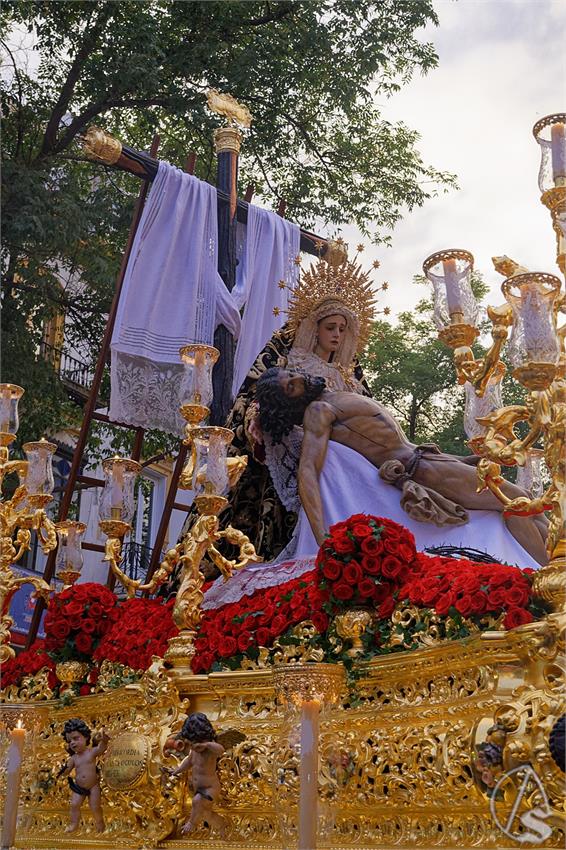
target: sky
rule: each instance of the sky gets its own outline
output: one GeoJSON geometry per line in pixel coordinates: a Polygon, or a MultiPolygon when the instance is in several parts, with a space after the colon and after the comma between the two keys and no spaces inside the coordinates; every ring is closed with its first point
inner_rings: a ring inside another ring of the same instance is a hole
{"type": "Polygon", "coordinates": [[[360,240],[365,242],[367,266],[375,258],[382,262],[375,282],[389,282],[389,291],[380,296],[380,304],[390,306],[393,316],[402,310],[410,310],[425,293],[411,281],[420,272],[424,259],[437,250],[457,247],[472,251],[477,268],[491,288],[487,303],[503,303],[500,287],[503,278],[492,269],[491,256],[506,254],[532,270],[561,274],[555,264],[556,244],[548,210],[540,203],[538,190],[539,148],[531,132],[536,120],[549,114],[566,111],[566,0],[434,0],[440,26],[422,29],[422,38],[433,42],[439,56],[438,67],[425,76],[418,76],[390,99],[379,103],[386,120],[402,121],[422,135],[417,146],[425,162],[457,175],[459,188],[429,201],[422,208],[407,212],[392,234],[392,247],[370,247],[353,228],[347,228],[341,233],[352,249],[360,240]]]}

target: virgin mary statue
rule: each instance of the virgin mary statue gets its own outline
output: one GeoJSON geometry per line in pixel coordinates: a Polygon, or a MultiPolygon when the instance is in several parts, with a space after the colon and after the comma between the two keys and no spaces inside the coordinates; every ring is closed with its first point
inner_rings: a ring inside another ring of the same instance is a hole
{"type": "Polygon", "coordinates": [[[256,381],[269,367],[287,367],[313,378],[323,378],[328,389],[371,395],[355,355],[366,344],[375,310],[375,294],[368,276],[355,262],[348,262],[342,253],[328,261],[321,259],[304,273],[290,300],[287,323],[274,335],[255,360],[236,398],[226,425],[234,431],[233,447],[236,453],[248,455],[248,466],[235,490],[223,519],[246,533],[263,559],[267,561],[277,557],[290,541],[296,524],[299,507],[297,491],[297,471],[302,431],[299,427],[280,446],[275,446],[261,434],[255,393],[256,381]]]}

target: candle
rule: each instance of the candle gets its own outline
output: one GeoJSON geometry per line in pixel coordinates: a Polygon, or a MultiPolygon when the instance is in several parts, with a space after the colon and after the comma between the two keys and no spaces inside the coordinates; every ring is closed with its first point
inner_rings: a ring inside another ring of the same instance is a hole
{"type": "Polygon", "coordinates": [[[111,510],[113,519],[120,519],[123,502],[124,472],[123,465],[117,462],[113,465],[112,474],[111,499],[111,510]]]}
{"type": "Polygon", "coordinates": [[[316,849],[318,814],[318,757],[319,713],[320,705],[317,700],[303,701],[301,713],[301,757],[299,774],[300,778],[299,813],[299,831],[298,850],[312,850],[316,849]]]}
{"type": "Polygon", "coordinates": [[[14,845],[16,832],[18,807],[21,781],[21,769],[24,741],[25,743],[26,732],[19,719],[17,726],[10,733],[11,739],[7,757],[6,780],[6,790],[1,844],[2,850],[6,850],[14,845]]]}
{"type": "Polygon", "coordinates": [[[455,316],[461,321],[463,317],[463,309],[461,303],[461,296],[456,259],[443,260],[444,279],[446,290],[448,312],[451,317],[455,316]]]}
{"type": "Polygon", "coordinates": [[[551,146],[552,168],[553,178],[556,186],[564,186],[566,182],[566,127],[564,123],[559,122],[551,126],[551,146]]]}

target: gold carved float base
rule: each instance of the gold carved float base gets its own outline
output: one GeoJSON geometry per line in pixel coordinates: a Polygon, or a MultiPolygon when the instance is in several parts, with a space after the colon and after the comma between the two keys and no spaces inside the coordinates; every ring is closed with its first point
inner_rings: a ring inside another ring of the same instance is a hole
{"type": "MultiPolygon", "coordinates": [[[[272,669],[194,675],[177,669],[171,678],[158,666],[140,682],[108,693],[77,699],[70,707],[44,701],[41,705],[48,718],[24,764],[22,805],[17,848],[83,848],[152,850],[156,848],[266,850],[283,847],[281,794],[296,781],[297,773],[283,707],[277,705],[272,669]],[[164,764],[163,741],[178,730],[186,711],[205,711],[219,732],[235,727],[247,737],[222,756],[219,769],[224,798],[218,810],[229,822],[224,841],[206,828],[183,838],[178,827],[186,820],[191,798],[180,783],[162,785],[161,768],[164,764]],[[69,716],[82,716],[94,729],[104,725],[112,737],[113,755],[101,774],[107,832],[95,834],[86,803],[83,807],[81,830],[66,837],[68,790],[64,781],[53,778],[65,754],[60,729],[69,716]]],[[[556,615],[510,632],[494,632],[415,651],[380,657],[365,666],[352,694],[345,689],[320,723],[320,775],[334,789],[329,800],[334,825],[318,847],[347,848],[500,848],[521,846],[501,833],[491,817],[485,782],[490,777],[478,774],[478,753],[495,728],[502,755],[501,773],[529,762],[541,779],[551,807],[552,836],[524,847],[563,847],[564,840],[563,777],[550,756],[548,742],[551,726],[564,710],[563,653],[564,617],[556,615]]],[[[522,799],[518,812],[529,810],[533,800],[522,799]]]]}

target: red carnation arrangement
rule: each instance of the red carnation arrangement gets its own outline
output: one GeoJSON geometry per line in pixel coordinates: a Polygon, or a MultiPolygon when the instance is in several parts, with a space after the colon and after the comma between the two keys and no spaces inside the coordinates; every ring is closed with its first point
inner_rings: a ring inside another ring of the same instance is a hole
{"type": "Polygon", "coordinates": [[[390,616],[394,606],[394,593],[408,577],[416,557],[416,549],[414,537],[407,529],[392,520],[357,513],[349,519],[331,526],[329,533],[320,548],[316,561],[320,585],[329,590],[332,607],[335,612],[359,605],[375,609],[379,619],[390,616]]]}
{"type": "Polygon", "coordinates": [[[172,618],[173,599],[168,602],[158,599],[131,598],[120,604],[117,618],[104,635],[93,655],[94,661],[110,660],[138,670],[145,670],[151,665],[153,655],[163,657],[166,651],[168,639],[178,634],[178,630],[172,618]]]}
{"type": "Polygon", "coordinates": [[[88,582],[73,586],[51,597],[44,623],[45,633],[45,649],[56,662],[70,660],[90,661],[92,655],[102,638],[116,620],[118,615],[118,600],[114,593],[102,584],[88,582]]]}

